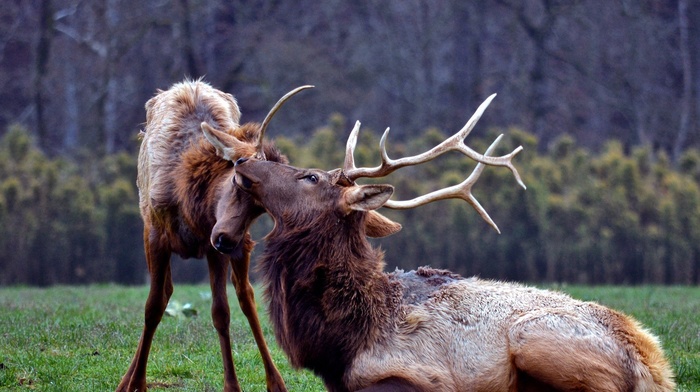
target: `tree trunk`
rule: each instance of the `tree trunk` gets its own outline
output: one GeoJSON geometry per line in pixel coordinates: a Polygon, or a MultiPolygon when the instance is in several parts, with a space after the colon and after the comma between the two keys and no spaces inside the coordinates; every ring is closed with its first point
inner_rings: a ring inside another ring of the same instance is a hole
{"type": "Polygon", "coordinates": [[[481,68],[482,62],[482,52],[481,43],[483,24],[483,14],[478,3],[456,0],[454,4],[456,18],[454,34],[452,74],[454,90],[455,111],[460,117],[455,119],[458,123],[463,120],[463,110],[471,110],[479,105],[484,97],[481,85],[482,72],[481,68]]]}
{"type": "Polygon", "coordinates": [[[180,22],[181,22],[182,35],[181,39],[183,47],[182,48],[186,68],[186,72],[190,78],[197,78],[200,76],[197,64],[193,40],[191,23],[190,19],[191,15],[190,5],[188,0],[180,0],[181,11],[182,13],[180,22]]]}
{"type": "Polygon", "coordinates": [[[33,85],[33,100],[36,118],[36,130],[40,146],[45,152],[51,146],[44,114],[45,110],[43,94],[43,86],[47,71],[47,66],[50,56],[50,52],[53,29],[53,15],[51,0],[42,0],[40,4],[40,16],[39,37],[36,49],[36,54],[33,85]]]}
{"type": "Polygon", "coordinates": [[[692,95],[692,69],[690,55],[688,8],[687,0],[678,0],[678,7],[679,38],[679,47],[682,70],[682,95],[680,105],[680,120],[678,133],[673,148],[673,158],[674,162],[678,162],[686,142],[690,126],[690,122],[692,95]]]}
{"type": "Polygon", "coordinates": [[[103,91],[102,108],[102,124],[104,135],[104,151],[107,155],[116,151],[118,115],[117,100],[120,92],[117,81],[115,78],[117,65],[120,55],[119,51],[117,34],[119,22],[118,5],[116,0],[107,0],[104,18],[106,23],[108,35],[106,47],[107,47],[106,55],[103,60],[106,60],[103,77],[104,77],[102,86],[103,91]]]}

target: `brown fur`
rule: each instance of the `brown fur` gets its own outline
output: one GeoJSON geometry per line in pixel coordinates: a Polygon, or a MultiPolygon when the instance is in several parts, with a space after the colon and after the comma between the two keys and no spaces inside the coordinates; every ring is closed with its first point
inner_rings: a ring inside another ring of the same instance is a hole
{"type": "Polygon", "coordinates": [[[675,386],[671,369],[656,338],[629,317],[594,303],[577,301],[564,294],[513,284],[461,277],[446,271],[424,268],[414,272],[383,273],[383,253],[371,247],[365,237],[367,211],[381,207],[393,190],[390,186],[338,184],[334,173],[292,167],[271,162],[249,160],[237,162],[235,182],[262,204],[275,221],[275,227],[267,238],[267,246],[260,262],[270,303],[270,314],[278,342],[294,366],[308,368],[320,376],[330,391],[379,390],[449,391],[672,391],[675,386]]]}
{"type": "MultiPolygon", "coordinates": [[[[261,126],[252,123],[239,125],[240,111],[233,96],[222,92],[201,81],[187,81],[173,85],[168,91],[161,91],[146,103],[147,120],[138,161],[138,183],[141,213],[144,223],[144,245],[151,282],[151,287],[145,308],[145,324],[134,359],[116,391],[146,391],[146,367],[152,339],[173,290],[170,268],[170,254],[175,253],[184,258],[207,256],[212,293],[212,317],[220,342],[226,391],[240,391],[233,364],[229,331],[229,308],[226,293],[226,273],[229,263],[232,267],[231,276],[241,308],[247,317],[262,356],[266,371],[268,391],[286,391],[285,385],[270,356],[257,316],[252,287],[248,279],[249,257],[254,244],[247,233],[248,225],[264,211],[247,195],[235,189],[231,183],[234,163],[220,157],[222,153],[204,138],[200,125],[204,122],[242,142],[232,158],[253,155],[261,126]],[[227,216],[227,221],[233,232],[218,232],[216,239],[225,240],[228,256],[221,254],[211,245],[210,236],[217,221],[223,219],[220,213],[233,209],[237,211],[235,217],[227,216]]],[[[285,158],[271,145],[264,146],[267,159],[286,162],[285,158]]]]}

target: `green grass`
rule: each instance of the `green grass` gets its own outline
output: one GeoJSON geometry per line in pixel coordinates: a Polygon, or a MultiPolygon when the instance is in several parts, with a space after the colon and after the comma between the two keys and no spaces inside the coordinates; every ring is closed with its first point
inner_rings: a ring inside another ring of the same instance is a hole
{"type": "MultiPolygon", "coordinates": [[[[113,391],[129,364],[140,335],[147,288],[100,285],[84,287],[57,287],[42,289],[20,287],[0,288],[0,390],[75,391],[113,391]]],[[[677,374],[680,392],[700,390],[700,287],[573,287],[563,286],[558,288],[584,300],[593,300],[633,315],[660,337],[677,374]]],[[[199,314],[193,318],[165,317],[158,330],[149,361],[148,378],[152,390],[185,391],[220,391],[222,387],[222,373],[218,342],[210,320],[208,286],[177,285],[172,299],[192,304],[199,314]]],[[[233,290],[229,288],[232,311],[232,334],[237,375],[245,391],[265,391],[264,376],[260,358],[244,317],[238,309],[233,290]]],[[[263,326],[276,363],[291,391],[310,391],[323,390],[322,384],[311,372],[291,370],[284,355],[276,346],[267,320],[263,316],[263,326]]]]}
{"type": "MultiPolygon", "coordinates": [[[[148,287],[125,287],[113,285],[82,287],[55,287],[46,289],[26,288],[4,288],[0,290],[0,390],[81,391],[113,391],[132,359],[143,326],[143,307],[148,291],[148,287]]],[[[190,318],[164,317],[158,329],[149,358],[148,376],[149,390],[188,391],[221,391],[223,386],[222,366],[217,336],[211,322],[210,309],[209,286],[176,285],[172,299],[192,304],[199,316],[190,318]]],[[[262,363],[245,318],[239,310],[233,288],[228,287],[232,313],[231,331],[237,375],[245,391],[265,391],[265,381],[262,363]]],[[[324,390],[321,381],[308,372],[295,371],[288,364],[285,356],[274,344],[274,338],[267,319],[263,317],[263,326],[275,361],[291,391],[324,390]]]]}

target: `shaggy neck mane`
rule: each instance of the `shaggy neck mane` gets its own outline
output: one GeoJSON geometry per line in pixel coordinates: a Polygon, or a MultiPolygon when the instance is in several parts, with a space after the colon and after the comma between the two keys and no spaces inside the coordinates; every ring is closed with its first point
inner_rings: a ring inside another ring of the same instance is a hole
{"type": "MultiPolygon", "coordinates": [[[[171,189],[176,194],[174,199],[180,201],[177,213],[172,215],[179,217],[178,221],[169,223],[166,227],[172,227],[177,234],[171,235],[171,242],[175,251],[183,257],[203,257],[211,231],[216,222],[215,211],[224,183],[233,172],[234,163],[218,156],[213,145],[206,140],[203,135],[197,135],[197,139],[193,141],[182,154],[181,160],[175,163],[175,168],[173,172],[171,189]]],[[[257,139],[258,124],[248,123],[237,129],[233,135],[245,142],[251,142],[257,139]]],[[[267,142],[263,144],[265,154],[268,160],[286,163],[286,159],[274,145],[267,142]]]]}
{"type": "Polygon", "coordinates": [[[364,227],[365,213],[354,212],[341,219],[334,214],[317,215],[305,221],[300,221],[301,217],[288,215],[281,218],[267,238],[267,245],[260,264],[266,283],[266,296],[270,303],[270,313],[278,342],[287,354],[293,366],[310,368],[323,379],[330,390],[342,389],[342,377],[358,351],[377,340],[388,326],[400,297],[400,289],[391,284],[383,272],[383,252],[371,247],[360,227],[364,227]]]}

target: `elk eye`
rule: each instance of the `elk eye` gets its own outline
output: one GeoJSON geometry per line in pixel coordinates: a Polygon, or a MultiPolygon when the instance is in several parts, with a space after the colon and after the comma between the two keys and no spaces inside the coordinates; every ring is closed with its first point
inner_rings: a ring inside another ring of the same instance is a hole
{"type": "Polygon", "coordinates": [[[317,184],[318,182],[318,178],[316,175],[312,174],[310,175],[305,176],[302,178],[309,182],[313,184],[317,184]]]}

